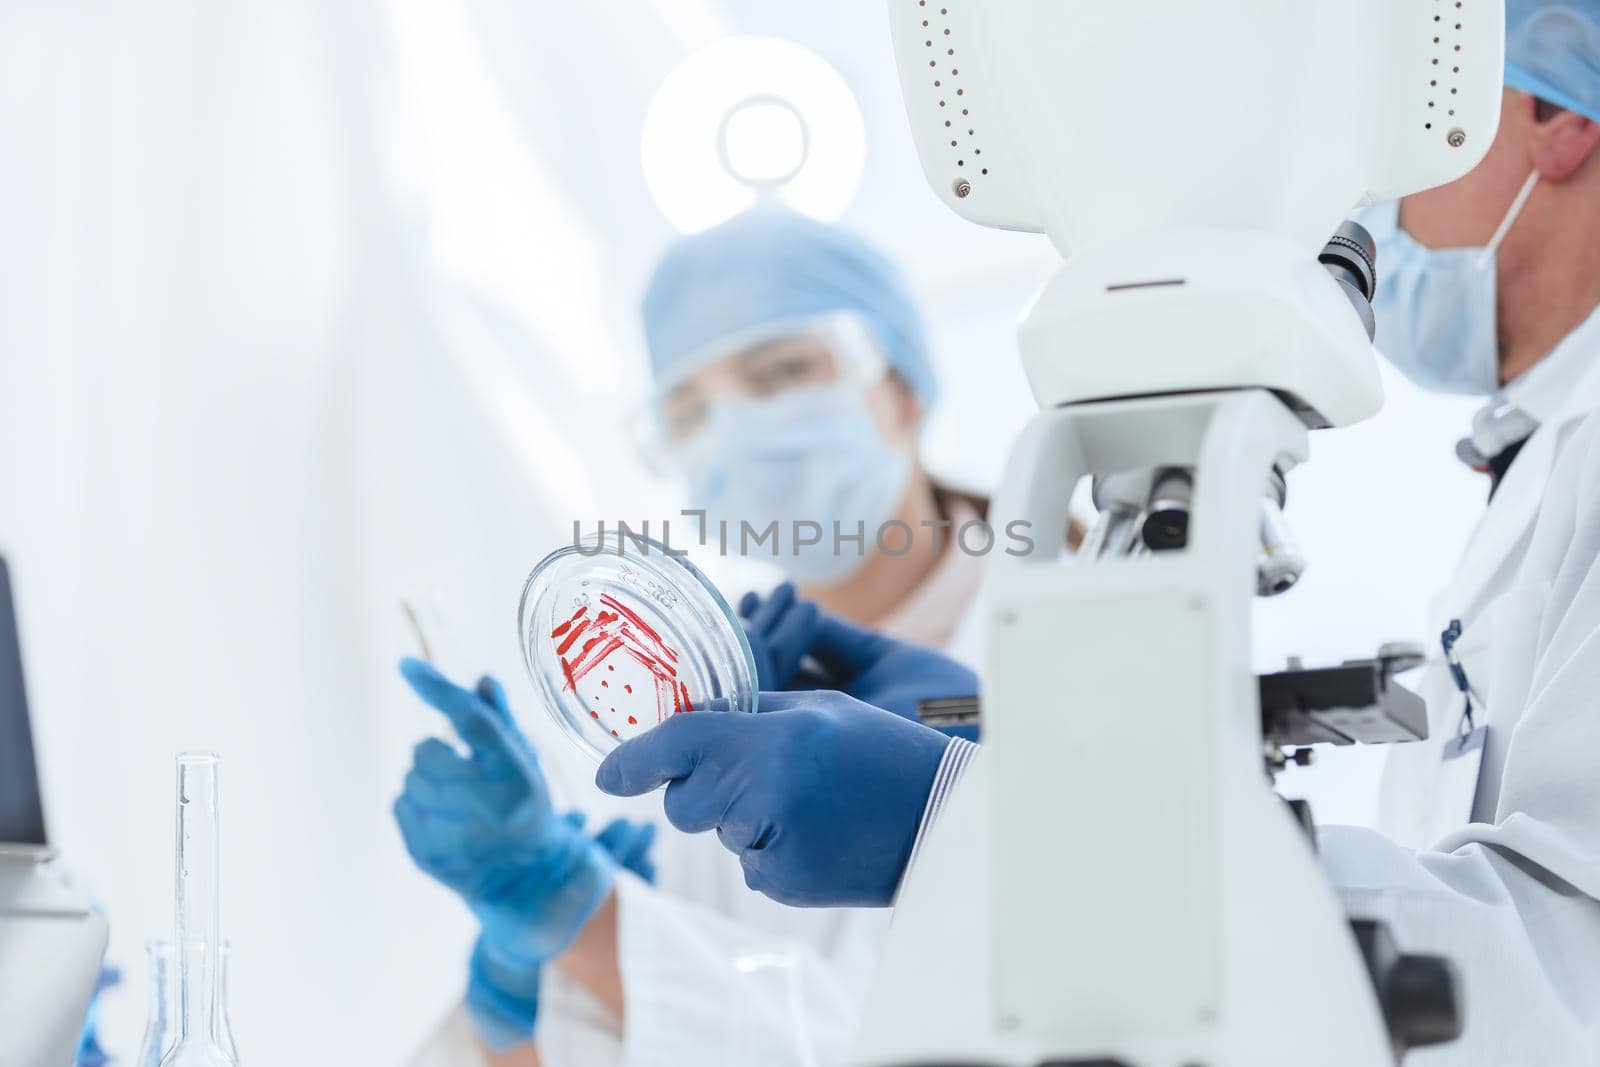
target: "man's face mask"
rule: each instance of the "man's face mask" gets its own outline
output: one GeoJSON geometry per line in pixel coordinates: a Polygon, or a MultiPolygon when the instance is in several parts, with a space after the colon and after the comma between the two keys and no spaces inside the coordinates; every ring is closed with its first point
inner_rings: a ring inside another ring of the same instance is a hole
{"type": "Polygon", "coordinates": [[[1496,307],[1497,295],[1496,253],[1540,177],[1537,171],[1531,173],[1487,244],[1480,248],[1430,249],[1420,244],[1398,224],[1398,200],[1374,206],[1362,218],[1377,242],[1379,283],[1374,305],[1377,349],[1399,370],[1422,388],[1445,393],[1488,396],[1500,387],[1496,307]]]}

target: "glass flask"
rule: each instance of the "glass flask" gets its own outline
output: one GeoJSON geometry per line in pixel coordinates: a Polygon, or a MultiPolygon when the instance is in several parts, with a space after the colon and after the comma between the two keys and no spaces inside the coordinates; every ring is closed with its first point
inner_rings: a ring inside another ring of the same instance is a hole
{"type": "Polygon", "coordinates": [[[177,756],[177,823],[175,877],[175,945],[185,946],[185,951],[174,953],[177,972],[176,991],[177,1029],[173,1047],[160,1059],[160,1067],[237,1067],[237,1061],[219,1040],[222,987],[222,954],[214,948],[220,945],[220,812],[218,786],[218,756],[213,753],[188,752],[177,756]]]}
{"type": "Polygon", "coordinates": [[[755,712],[758,698],[755,666],[741,622],[711,582],[687,560],[643,536],[604,531],[548,555],[528,577],[519,608],[519,642],[526,668],[546,711],[577,746],[598,761],[618,745],[649,730],[673,715],[704,710],[755,712]]]}
{"type": "MultiPolygon", "coordinates": [[[[163,1054],[172,1048],[176,1035],[176,1021],[174,1012],[176,971],[172,941],[163,939],[153,939],[145,943],[150,979],[149,1009],[145,1029],[133,1067],[159,1067],[163,1054]]],[[[221,985],[217,1010],[217,1029],[213,1039],[237,1062],[238,1056],[228,1013],[228,989],[231,949],[228,943],[223,943],[221,985]]],[[[191,951],[204,952],[203,947],[196,945],[191,951]]]]}

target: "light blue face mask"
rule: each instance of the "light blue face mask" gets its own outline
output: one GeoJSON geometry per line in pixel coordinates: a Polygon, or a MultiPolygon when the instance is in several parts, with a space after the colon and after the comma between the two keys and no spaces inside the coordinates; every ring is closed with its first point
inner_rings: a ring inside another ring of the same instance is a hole
{"type": "Polygon", "coordinates": [[[846,381],[791,389],[771,398],[719,397],[706,424],[679,455],[689,476],[693,506],[705,509],[708,532],[727,522],[729,551],[738,551],[741,521],[759,533],[772,521],[778,522],[778,555],[771,557],[772,541],[746,548],[752,558],[772,558],[788,575],[802,584],[835,582],[851,574],[874,549],[879,526],[896,515],[909,481],[911,462],[909,446],[898,447],[882,438],[860,382],[846,381]],[[821,542],[797,548],[793,530],[796,522],[820,524],[821,542]],[[848,540],[835,546],[834,523],[848,540]],[[859,525],[865,530],[863,542],[854,541],[859,525]]]}
{"type": "Polygon", "coordinates": [[[1496,310],[1497,294],[1496,252],[1539,179],[1539,171],[1532,172],[1488,244],[1481,248],[1428,249],[1398,226],[1398,200],[1376,205],[1361,217],[1377,243],[1379,284],[1373,306],[1377,321],[1375,346],[1397,369],[1422,388],[1445,393],[1486,396],[1499,389],[1499,351],[1496,310]]]}

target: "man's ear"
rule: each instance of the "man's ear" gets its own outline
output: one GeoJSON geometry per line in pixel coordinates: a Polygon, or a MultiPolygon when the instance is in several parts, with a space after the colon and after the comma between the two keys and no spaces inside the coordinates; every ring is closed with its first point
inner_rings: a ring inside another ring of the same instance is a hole
{"type": "Polygon", "coordinates": [[[1574,111],[1559,108],[1541,120],[1539,114],[1544,110],[1533,96],[1524,96],[1529,124],[1530,148],[1534,166],[1546,182],[1561,182],[1572,176],[1594,153],[1600,142],[1600,124],[1574,111]]]}

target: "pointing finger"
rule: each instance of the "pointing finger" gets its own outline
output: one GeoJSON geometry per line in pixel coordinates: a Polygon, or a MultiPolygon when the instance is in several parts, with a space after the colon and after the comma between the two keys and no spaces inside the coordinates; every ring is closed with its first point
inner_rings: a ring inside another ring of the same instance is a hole
{"type": "Polygon", "coordinates": [[[461,738],[479,755],[500,755],[504,749],[498,722],[494,718],[492,709],[476,694],[453,684],[430,664],[414,658],[405,658],[400,666],[403,677],[422,700],[445,715],[461,738]]]}

